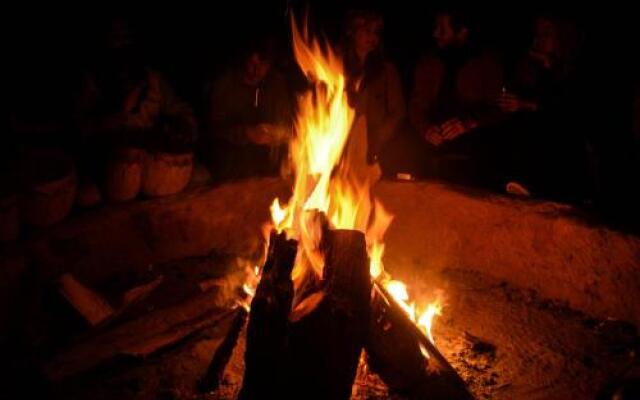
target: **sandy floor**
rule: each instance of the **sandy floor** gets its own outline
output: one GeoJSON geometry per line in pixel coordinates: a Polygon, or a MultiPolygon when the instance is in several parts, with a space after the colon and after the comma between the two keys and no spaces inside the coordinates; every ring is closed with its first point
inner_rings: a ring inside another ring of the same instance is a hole
{"type": "MultiPolygon", "coordinates": [[[[638,337],[633,327],[614,321],[598,321],[554,303],[541,299],[533,292],[513,287],[489,277],[459,270],[450,270],[428,277],[429,284],[419,290],[444,289],[447,303],[442,317],[436,320],[434,331],[438,347],[466,382],[470,391],[479,399],[593,399],[603,386],[621,377],[639,373],[640,363],[637,357],[638,337]]],[[[242,356],[244,344],[240,341],[226,370],[222,386],[213,394],[199,394],[195,389],[198,380],[204,372],[212,355],[227,331],[229,323],[229,319],[143,361],[133,363],[121,361],[51,387],[49,393],[50,397],[70,399],[232,399],[237,392],[242,374],[242,356]]],[[[354,390],[354,399],[402,398],[391,394],[377,377],[360,375],[354,390]]],[[[201,275],[203,269],[213,267],[206,262],[190,260],[174,279],[189,279],[191,269],[201,275]]],[[[167,298],[158,292],[149,302],[167,298]]],[[[171,264],[174,271],[181,269],[179,262],[171,264]]]]}

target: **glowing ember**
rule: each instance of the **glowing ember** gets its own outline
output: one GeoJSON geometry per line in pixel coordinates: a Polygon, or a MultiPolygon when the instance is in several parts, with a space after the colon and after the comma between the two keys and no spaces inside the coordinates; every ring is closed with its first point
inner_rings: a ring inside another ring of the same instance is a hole
{"type": "Polygon", "coordinates": [[[392,280],[385,283],[385,287],[389,293],[393,296],[395,301],[399,304],[411,320],[415,322],[415,303],[408,304],[409,296],[405,284],[400,281],[392,280]]]}
{"type": "Polygon", "coordinates": [[[435,343],[432,333],[432,323],[436,315],[441,315],[442,309],[441,301],[437,300],[429,304],[422,312],[418,312],[414,302],[409,302],[410,298],[406,286],[403,282],[396,280],[388,280],[382,283],[385,288],[407,315],[426,335],[432,343],[435,343]]]}
{"type": "Polygon", "coordinates": [[[242,286],[243,291],[246,296],[245,298],[238,301],[238,304],[244,308],[249,312],[251,301],[255,295],[258,284],[261,276],[260,271],[260,267],[254,265],[252,268],[250,261],[238,259],[237,262],[240,263],[245,264],[245,276],[244,283],[242,286]]]}
{"type": "Polygon", "coordinates": [[[270,208],[272,220],[276,229],[279,234],[282,229],[280,226],[286,217],[286,210],[280,207],[279,199],[275,198],[270,208]]]}
{"type": "Polygon", "coordinates": [[[434,339],[432,335],[432,324],[433,320],[436,315],[441,315],[442,306],[437,300],[427,306],[427,308],[422,314],[418,320],[417,323],[424,331],[431,342],[435,344],[434,339]]]}

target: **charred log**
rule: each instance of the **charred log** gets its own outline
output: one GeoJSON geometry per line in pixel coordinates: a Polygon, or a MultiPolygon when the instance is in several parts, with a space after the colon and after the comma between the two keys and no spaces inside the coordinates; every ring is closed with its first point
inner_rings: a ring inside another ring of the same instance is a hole
{"type": "Polygon", "coordinates": [[[307,398],[320,399],[349,399],[357,370],[359,358],[365,341],[369,319],[369,305],[371,289],[368,260],[364,235],[359,231],[338,230],[327,232],[325,239],[326,253],[324,276],[324,296],[316,309],[292,325],[291,338],[291,356],[290,399],[303,392],[307,398]]]}
{"type": "Polygon", "coordinates": [[[245,371],[239,399],[279,398],[285,390],[287,383],[287,362],[286,357],[288,346],[289,325],[288,318],[293,298],[294,290],[290,275],[293,268],[297,250],[297,242],[293,240],[287,240],[284,233],[278,234],[271,232],[268,254],[262,272],[262,276],[251,304],[251,311],[247,328],[245,363],[245,371]]]}
{"type": "Polygon", "coordinates": [[[372,302],[372,316],[365,348],[369,367],[380,376],[390,389],[411,399],[469,399],[473,398],[466,388],[464,383],[455,370],[422,331],[412,322],[384,288],[376,282],[372,302]],[[421,347],[428,352],[429,358],[422,356],[421,347]]]}
{"type": "Polygon", "coordinates": [[[216,390],[220,384],[227,364],[228,364],[241,332],[247,320],[248,313],[243,307],[239,307],[228,332],[223,341],[214,354],[209,366],[205,375],[199,383],[198,390],[203,393],[212,392],[216,390]]]}

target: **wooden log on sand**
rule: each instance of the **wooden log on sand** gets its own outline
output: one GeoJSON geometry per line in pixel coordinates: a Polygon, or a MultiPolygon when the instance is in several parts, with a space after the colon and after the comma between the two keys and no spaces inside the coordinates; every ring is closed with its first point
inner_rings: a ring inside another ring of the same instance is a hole
{"type": "Polygon", "coordinates": [[[381,284],[375,281],[372,299],[372,316],[365,348],[369,368],[378,374],[391,390],[412,399],[473,399],[459,375],[422,331],[414,324],[381,284]],[[421,347],[429,353],[429,358],[425,358],[421,351],[421,347]]]}
{"type": "Polygon", "coordinates": [[[293,268],[298,246],[297,242],[293,240],[287,240],[285,233],[277,234],[272,231],[265,265],[262,270],[262,276],[251,304],[251,311],[247,329],[245,361],[245,370],[242,388],[239,395],[239,399],[274,398],[280,398],[287,386],[286,365],[287,359],[289,327],[288,319],[293,298],[293,283],[290,276],[293,268]]]}
{"type": "Polygon", "coordinates": [[[343,230],[327,231],[325,236],[326,250],[324,277],[325,285],[323,290],[325,294],[316,309],[291,326],[290,372],[288,392],[289,398],[330,399],[349,399],[356,374],[360,355],[364,345],[369,323],[369,306],[371,286],[364,234],[358,231],[343,230]]]}

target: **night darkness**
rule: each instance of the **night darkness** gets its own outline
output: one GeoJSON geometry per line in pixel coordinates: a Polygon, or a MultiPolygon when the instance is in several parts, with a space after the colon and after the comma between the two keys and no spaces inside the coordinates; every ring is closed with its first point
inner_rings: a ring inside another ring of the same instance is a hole
{"type": "MultiPolygon", "coordinates": [[[[5,94],[10,113],[35,119],[53,117],[64,121],[70,110],[83,72],[96,60],[102,33],[111,19],[125,17],[134,28],[137,48],[149,64],[164,74],[179,96],[189,102],[198,116],[202,116],[204,100],[208,81],[238,58],[244,42],[266,32],[278,38],[278,62],[293,73],[287,10],[292,9],[300,16],[309,8],[312,29],[321,33],[334,42],[339,38],[346,9],[363,7],[381,11],[386,18],[383,38],[386,56],[396,64],[401,75],[406,97],[410,90],[414,65],[422,53],[433,45],[431,38],[433,14],[443,3],[387,2],[383,1],[337,2],[268,1],[264,2],[230,2],[224,5],[160,5],[132,7],[100,6],[93,8],[79,6],[72,11],[50,6],[16,10],[8,15],[8,44],[5,94]]],[[[601,188],[596,195],[609,211],[619,211],[620,207],[607,204],[634,203],[628,190],[630,181],[637,181],[637,156],[631,153],[634,139],[630,133],[632,95],[637,85],[635,39],[637,32],[625,8],[599,2],[586,6],[528,1],[516,4],[477,4],[472,7],[477,36],[483,45],[500,53],[506,67],[512,65],[531,40],[531,17],[539,14],[558,15],[575,21],[584,35],[584,43],[579,62],[580,88],[588,120],[576,121],[582,134],[588,137],[601,154],[601,188]]],[[[22,137],[4,129],[5,164],[16,150],[33,140],[38,144],[57,144],[72,141],[72,128],[51,137],[22,137]]]]}

